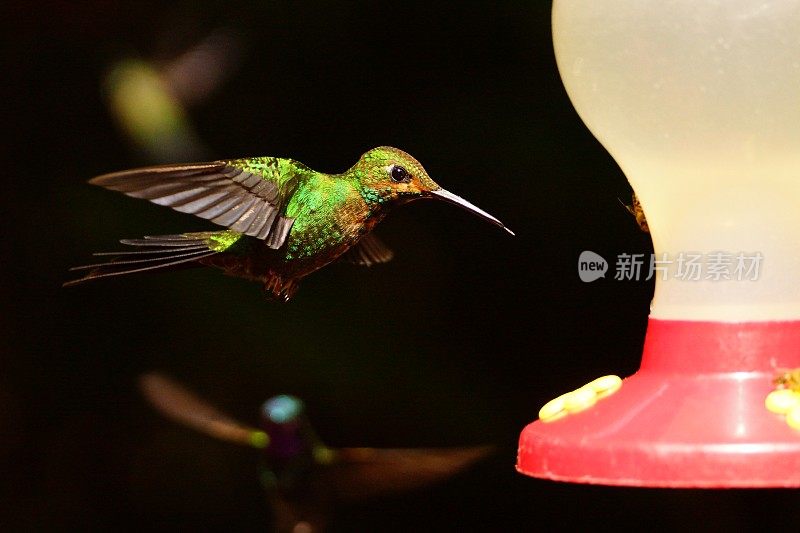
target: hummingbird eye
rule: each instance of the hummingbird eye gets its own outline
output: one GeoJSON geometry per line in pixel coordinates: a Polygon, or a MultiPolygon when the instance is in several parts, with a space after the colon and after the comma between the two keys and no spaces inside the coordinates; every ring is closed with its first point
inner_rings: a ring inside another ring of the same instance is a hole
{"type": "Polygon", "coordinates": [[[390,176],[393,181],[398,182],[405,182],[409,181],[411,177],[407,170],[403,167],[398,165],[393,165],[390,169],[390,176]]]}

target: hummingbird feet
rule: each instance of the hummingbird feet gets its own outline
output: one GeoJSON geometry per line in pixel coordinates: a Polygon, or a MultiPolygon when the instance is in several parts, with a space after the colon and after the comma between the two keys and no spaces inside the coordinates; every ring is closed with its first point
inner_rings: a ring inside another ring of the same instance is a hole
{"type": "Polygon", "coordinates": [[[299,288],[299,281],[292,279],[284,280],[277,274],[271,273],[264,283],[264,290],[268,297],[273,298],[284,303],[288,302],[292,298],[299,288]]]}

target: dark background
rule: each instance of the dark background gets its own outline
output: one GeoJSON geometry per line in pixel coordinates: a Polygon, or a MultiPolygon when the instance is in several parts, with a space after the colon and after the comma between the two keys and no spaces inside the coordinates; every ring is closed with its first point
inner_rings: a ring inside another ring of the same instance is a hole
{"type": "Polygon", "coordinates": [[[496,445],[497,452],[472,468],[430,488],[338,507],[331,523],[335,530],[529,530],[578,526],[755,527],[796,524],[799,503],[794,491],[676,491],[575,486],[529,479],[514,473],[517,434],[547,400],[603,374],[629,375],[638,367],[652,283],[603,280],[584,285],[576,275],[577,256],[587,248],[612,260],[619,253],[649,253],[651,244],[617,200],[629,200],[630,188],[616,164],[579,121],[560,83],[551,47],[548,2],[277,2],[109,2],[5,4],[2,57],[4,116],[4,208],[0,390],[0,522],[7,528],[109,528],[170,527],[264,529],[271,521],[257,477],[258,452],[213,440],[165,420],[144,403],[135,387],[138,374],[156,369],[175,377],[241,420],[255,423],[260,402],[284,391],[304,397],[316,429],[329,445],[394,447],[496,445]],[[518,234],[515,239],[447,204],[416,203],[393,212],[377,231],[397,252],[392,263],[370,269],[335,264],[308,278],[288,306],[266,301],[259,286],[206,269],[133,277],[62,290],[70,266],[84,263],[93,251],[114,249],[117,238],[211,228],[207,222],[84,184],[99,173],[153,163],[126,139],[106,104],[101,81],[111,64],[127,56],[165,62],[218,28],[233,29],[243,46],[239,67],[207,100],[191,109],[191,119],[213,158],[265,155],[293,157],[318,170],[342,171],[373,145],[395,145],[415,155],[439,183],[497,216],[518,234]]]}

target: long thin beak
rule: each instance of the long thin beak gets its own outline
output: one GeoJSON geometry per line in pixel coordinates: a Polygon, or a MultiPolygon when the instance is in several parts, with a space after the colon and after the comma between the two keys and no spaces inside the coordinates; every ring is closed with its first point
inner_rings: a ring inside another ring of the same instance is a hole
{"type": "Polygon", "coordinates": [[[511,235],[515,235],[513,231],[506,227],[501,221],[464,199],[444,189],[437,189],[439,190],[430,191],[431,196],[459,206],[488,221],[497,226],[501,227],[511,235]]]}

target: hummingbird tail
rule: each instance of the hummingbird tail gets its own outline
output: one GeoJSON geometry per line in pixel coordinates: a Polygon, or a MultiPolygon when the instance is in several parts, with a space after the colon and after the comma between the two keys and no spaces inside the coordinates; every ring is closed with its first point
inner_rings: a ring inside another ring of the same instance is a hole
{"type": "Polygon", "coordinates": [[[142,239],[122,239],[120,243],[141,248],[137,250],[114,252],[100,252],[92,255],[99,256],[114,256],[110,261],[74,267],[69,271],[89,270],[87,274],[81,278],[63,283],[64,287],[71,286],[94,279],[185,266],[197,265],[198,260],[223,252],[216,239],[221,232],[203,232],[157,236],[147,236],[142,239]]]}

